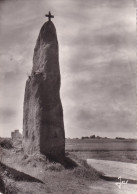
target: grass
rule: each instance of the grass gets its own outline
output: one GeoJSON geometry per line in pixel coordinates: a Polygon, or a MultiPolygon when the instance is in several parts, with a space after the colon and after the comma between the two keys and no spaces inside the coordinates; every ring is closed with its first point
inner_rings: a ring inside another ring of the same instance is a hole
{"type": "Polygon", "coordinates": [[[72,159],[76,161],[78,165],[77,167],[73,169],[72,174],[79,178],[83,179],[81,180],[86,180],[93,181],[98,180],[102,174],[94,169],[94,168],[87,164],[86,160],[81,159],[75,155],[73,154],[69,154],[72,159]]]}
{"type": "Polygon", "coordinates": [[[137,161],[137,151],[90,151],[86,152],[76,151],[77,152],[73,151],[74,152],[69,152],[74,154],[78,157],[85,160],[86,159],[91,159],[89,158],[96,159],[106,160],[115,161],[119,161],[124,162],[135,163],[136,165],[137,161]]]}
{"type": "Polygon", "coordinates": [[[10,138],[0,138],[0,145],[2,148],[9,149],[13,148],[13,144],[10,138]]]}
{"type": "MultiPolygon", "coordinates": [[[[2,162],[14,170],[10,172],[14,174],[19,173],[19,177],[23,173],[41,181],[44,183],[29,181],[25,178],[19,181],[9,176],[6,176],[4,184],[9,191],[9,193],[20,194],[38,194],[36,193],[43,194],[47,193],[56,194],[89,194],[90,187],[92,187],[92,192],[96,193],[97,184],[101,183],[101,184],[105,183],[101,179],[102,174],[87,164],[86,160],[84,159],[91,158],[109,160],[113,160],[137,163],[137,151],[130,152],[128,151],[91,151],[91,142],[83,140],[79,142],[76,141],[70,142],[69,147],[67,143],[65,147],[69,148],[74,144],[73,153],[71,149],[66,153],[65,165],[55,162],[50,161],[44,156],[40,154],[36,154],[29,156],[24,154],[22,149],[14,148],[8,149],[5,147],[1,148],[1,156],[0,158],[2,162]],[[86,152],[84,150],[86,146],[90,151],[86,152]],[[80,144],[80,147],[77,146],[80,144]],[[83,150],[82,145],[84,148],[83,150]]],[[[108,141],[109,145],[112,142],[108,141]]],[[[20,148],[20,141],[19,146],[20,148]]]]}
{"type": "Polygon", "coordinates": [[[47,165],[45,169],[45,170],[56,171],[60,172],[60,171],[64,170],[64,168],[61,164],[57,163],[51,163],[47,165]]]}
{"type": "Polygon", "coordinates": [[[137,140],[132,140],[128,139],[124,140],[110,139],[87,139],[85,140],[75,139],[66,140],[66,149],[69,153],[73,153],[74,154],[78,157],[85,160],[90,158],[97,159],[106,160],[117,161],[126,162],[137,163],[137,140]]]}
{"type": "Polygon", "coordinates": [[[86,152],[91,151],[124,151],[137,151],[137,139],[132,140],[128,139],[124,140],[116,139],[86,139],[82,140],[78,139],[70,139],[66,140],[66,151],[82,151],[86,152]]]}
{"type": "Polygon", "coordinates": [[[15,181],[13,181],[10,179],[4,179],[4,182],[3,179],[0,175],[0,192],[3,194],[19,194],[19,190],[17,189],[15,181]]]}
{"type": "MultiPolygon", "coordinates": [[[[15,181],[15,188],[13,188],[13,190],[17,190],[17,193],[22,194],[29,193],[38,194],[36,193],[43,194],[47,193],[56,194],[54,193],[59,194],[63,193],[68,194],[88,194],[89,192],[89,185],[93,182],[94,182],[101,179],[100,178],[101,174],[87,164],[86,161],[80,159],[76,156],[73,154],[67,153],[66,156],[68,164],[69,164],[70,160],[77,164],[77,167],[69,168],[56,162],[52,162],[48,160],[45,156],[36,154],[31,156],[24,155],[22,151],[18,152],[15,152],[17,151],[13,149],[9,150],[5,149],[2,151],[4,152],[3,159],[2,161],[8,166],[18,172],[24,173],[29,175],[30,176],[43,182],[44,184],[36,182],[30,182],[26,180],[15,181]]],[[[15,179],[11,179],[13,183],[15,179]]],[[[12,171],[11,173],[15,172],[12,171]]]]}

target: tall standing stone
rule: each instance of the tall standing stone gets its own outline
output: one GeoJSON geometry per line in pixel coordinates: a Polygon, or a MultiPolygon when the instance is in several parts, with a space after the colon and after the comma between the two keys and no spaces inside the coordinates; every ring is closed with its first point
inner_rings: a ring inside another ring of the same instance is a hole
{"type": "Polygon", "coordinates": [[[39,34],[34,51],[32,72],[28,79],[26,83],[24,102],[23,121],[23,143],[24,151],[29,154],[37,153],[41,153],[51,158],[58,160],[64,159],[65,151],[65,139],[63,117],[63,113],[61,101],[60,96],[60,71],[59,64],[58,47],[58,43],[55,26],[51,21],[47,21],[42,27],[39,34]]]}

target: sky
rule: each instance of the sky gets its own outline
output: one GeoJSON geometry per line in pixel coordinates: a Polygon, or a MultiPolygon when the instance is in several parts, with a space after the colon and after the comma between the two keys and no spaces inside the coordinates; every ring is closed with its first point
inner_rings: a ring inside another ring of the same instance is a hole
{"type": "Polygon", "coordinates": [[[23,105],[25,85],[27,78],[31,71],[32,65],[33,52],[40,29],[47,18],[44,17],[50,10],[55,17],[53,21],[57,31],[59,46],[59,56],[61,75],[61,98],[63,106],[65,131],[66,137],[74,138],[83,136],[98,135],[104,137],[109,137],[113,138],[118,137],[137,138],[136,121],[136,35],[136,13],[135,0],[50,0],[0,0],[0,93],[0,136],[5,137],[9,137],[11,132],[16,129],[22,131],[23,115],[23,105]]]}

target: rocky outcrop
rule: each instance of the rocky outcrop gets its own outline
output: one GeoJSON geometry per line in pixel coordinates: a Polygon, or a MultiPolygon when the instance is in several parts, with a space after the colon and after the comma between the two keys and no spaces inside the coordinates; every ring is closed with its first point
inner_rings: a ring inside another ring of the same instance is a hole
{"type": "Polygon", "coordinates": [[[55,159],[60,160],[64,157],[65,153],[65,139],[63,117],[63,113],[62,106],[60,98],[60,71],[59,67],[58,46],[56,31],[54,24],[50,21],[47,21],[42,27],[39,34],[34,51],[32,72],[28,79],[26,83],[24,102],[23,123],[23,143],[24,151],[30,154],[35,152],[39,152],[51,158],[55,159]]]}

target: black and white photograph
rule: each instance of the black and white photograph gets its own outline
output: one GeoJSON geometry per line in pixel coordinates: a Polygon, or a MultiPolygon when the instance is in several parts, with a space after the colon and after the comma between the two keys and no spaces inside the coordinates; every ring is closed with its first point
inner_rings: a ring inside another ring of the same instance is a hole
{"type": "Polygon", "coordinates": [[[137,194],[137,79],[136,52],[136,8],[137,2],[132,0],[22,0],[0,0],[0,194],[137,194]]]}

